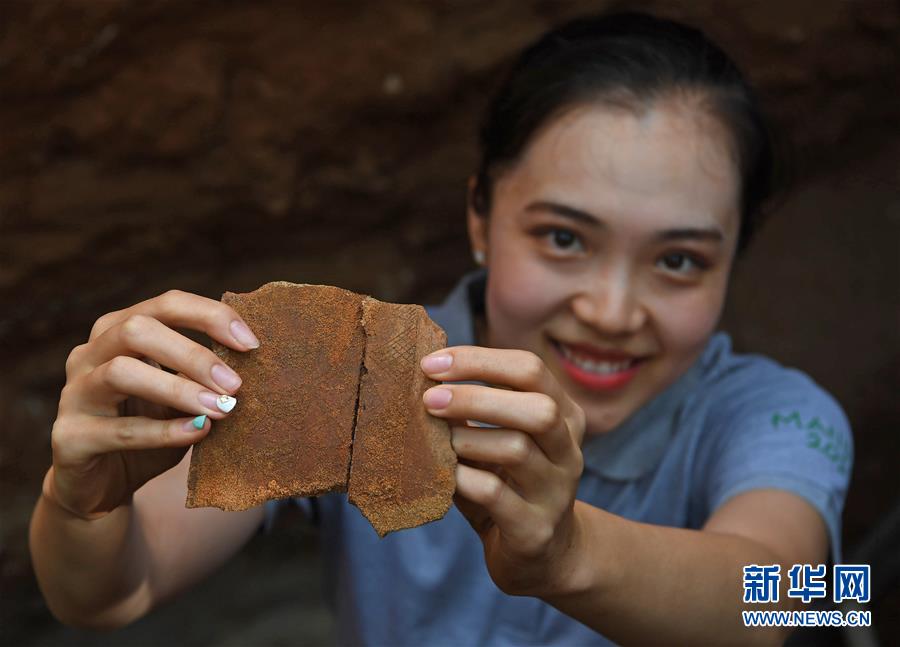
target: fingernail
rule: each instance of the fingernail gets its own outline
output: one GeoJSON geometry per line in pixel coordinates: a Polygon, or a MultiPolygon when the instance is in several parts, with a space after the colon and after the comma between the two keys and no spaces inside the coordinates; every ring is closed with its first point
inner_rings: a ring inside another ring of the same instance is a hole
{"type": "Polygon", "coordinates": [[[220,411],[221,409],[219,403],[220,394],[213,393],[208,391],[201,391],[198,395],[198,399],[203,406],[212,411],[220,411]]]}
{"type": "Polygon", "coordinates": [[[260,342],[247,326],[247,325],[238,320],[236,320],[231,322],[230,327],[231,332],[236,341],[245,346],[252,349],[258,348],[260,346],[260,342]]]}
{"type": "Polygon", "coordinates": [[[221,412],[227,413],[231,412],[235,406],[237,401],[235,397],[223,394],[219,396],[217,400],[216,405],[221,412]]]}
{"type": "Polygon", "coordinates": [[[424,397],[424,401],[427,407],[434,409],[440,409],[446,407],[450,402],[452,397],[452,393],[449,389],[443,388],[432,388],[425,392],[424,397]]]}
{"type": "Polygon", "coordinates": [[[452,364],[453,359],[451,355],[447,354],[440,354],[436,355],[431,355],[424,357],[421,361],[421,365],[423,370],[430,373],[436,373],[443,372],[449,369],[452,364]]]}
{"type": "Polygon", "coordinates": [[[225,390],[236,390],[242,384],[240,377],[230,368],[223,364],[214,364],[211,369],[211,375],[214,381],[225,390]]]}
{"type": "Polygon", "coordinates": [[[196,417],[192,420],[185,423],[185,430],[191,432],[195,430],[199,430],[203,428],[207,417],[205,414],[196,417]]]}

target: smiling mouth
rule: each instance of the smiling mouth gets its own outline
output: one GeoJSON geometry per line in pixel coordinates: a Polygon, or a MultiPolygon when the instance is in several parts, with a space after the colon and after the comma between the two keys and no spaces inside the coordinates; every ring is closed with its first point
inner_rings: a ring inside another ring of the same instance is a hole
{"type": "Polygon", "coordinates": [[[565,359],[574,364],[579,368],[588,372],[608,375],[626,371],[645,359],[640,357],[628,357],[621,353],[612,353],[606,358],[575,349],[553,338],[549,338],[550,342],[565,359]]]}
{"type": "Polygon", "coordinates": [[[632,357],[620,352],[611,352],[607,355],[590,353],[580,349],[571,347],[557,340],[548,337],[551,344],[556,351],[562,367],[568,376],[576,383],[591,390],[605,391],[618,389],[624,386],[634,378],[646,357],[632,357]]]}

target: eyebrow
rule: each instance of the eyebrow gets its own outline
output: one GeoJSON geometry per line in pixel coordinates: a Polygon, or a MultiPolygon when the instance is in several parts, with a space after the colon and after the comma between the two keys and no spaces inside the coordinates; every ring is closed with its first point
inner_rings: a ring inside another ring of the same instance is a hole
{"type": "MultiPolygon", "coordinates": [[[[585,211],[563,204],[549,201],[540,200],[529,203],[524,210],[528,212],[550,212],[572,220],[603,229],[608,229],[608,225],[596,216],[585,211]]],[[[656,233],[655,238],[662,242],[676,240],[708,240],[719,242],[724,241],[724,233],[717,227],[702,228],[696,227],[688,227],[663,230],[656,233]]]]}

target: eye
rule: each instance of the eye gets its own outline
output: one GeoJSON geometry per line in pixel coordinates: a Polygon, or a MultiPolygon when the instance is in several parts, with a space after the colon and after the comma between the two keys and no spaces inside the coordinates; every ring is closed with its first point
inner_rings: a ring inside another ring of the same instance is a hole
{"type": "Polygon", "coordinates": [[[552,232],[552,239],[555,245],[561,248],[567,249],[574,245],[577,241],[577,237],[573,232],[562,229],[557,229],[552,232]]]}
{"type": "Polygon", "coordinates": [[[675,252],[665,255],[659,259],[658,264],[664,269],[670,272],[678,274],[689,274],[698,272],[709,267],[707,263],[701,259],[692,255],[680,252],[675,252]]]}
{"type": "Polygon", "coordinates": [[[583,246],[580,236],[571,230],[563,228],[552,227],[536,232],[542,239],[547,239],[555,250],[572,251],[583,251],[583,246]]]}

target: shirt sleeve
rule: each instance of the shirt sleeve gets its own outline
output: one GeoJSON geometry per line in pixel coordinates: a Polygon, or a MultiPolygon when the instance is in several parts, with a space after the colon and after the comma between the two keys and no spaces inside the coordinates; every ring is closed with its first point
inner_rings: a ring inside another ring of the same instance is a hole
{"type": "Polygon", "coordinates": [[[841,561],[841,517],[853,461],[853,442],[849,423],[842,409],[832,397],[803,373],[773,365],[765,370],[748,372],[729,378],[716,399],[720,404],[710,422],[716,433],[715,448],[710,457],[705,490],[706,508],[711,513],[733,496],[753,489],[774,488],[794,493],[807,501],[819,512],[828,529],[833,564],[841,561]]]}

